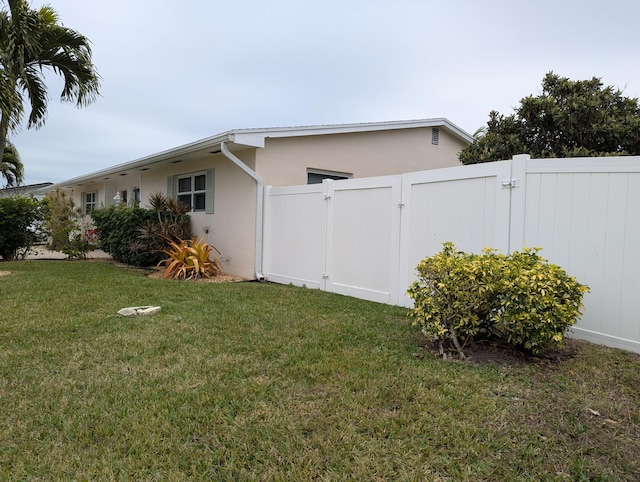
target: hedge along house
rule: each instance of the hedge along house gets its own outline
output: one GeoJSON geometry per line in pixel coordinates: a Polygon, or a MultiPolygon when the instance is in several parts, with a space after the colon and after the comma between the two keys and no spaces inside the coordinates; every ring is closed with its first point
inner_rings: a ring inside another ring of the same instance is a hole
{"type": "Polygon", "coordinates": [[[206,238],[221,251],[224,271],[249,278],[262,278],[263,195],[265,186],[284,186],[317,183],[326,178],[342,179],[389,175],[459,165],[458,152],[472,141],[473,137],[444,118],[435,119],[321,126],[233,130],[143,158],[55,184],[42,191],[49,192],[59,188],[72,196],[76,204],[87,214],[95,207],[107,206],[116,202],[128,203],[139,202],[141,206],[148,207],[148,195],[159,192],[191,205],[192,233],[206,238]]]}

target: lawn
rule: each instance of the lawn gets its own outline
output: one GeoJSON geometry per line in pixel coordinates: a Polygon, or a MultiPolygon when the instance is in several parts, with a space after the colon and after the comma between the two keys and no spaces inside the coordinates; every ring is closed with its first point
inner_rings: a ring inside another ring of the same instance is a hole
{"type": "Polygon", "coordinates": [[[264,283],[200,283],[148,279],[143,272],[100,262],[38,260],[0,263],[11,274],[0,277],[0,480],[303,480],[593,480],[638,481],[640,477],[640,355],[584,343],[577,344],[575,356],[556,363],[519,363],[479,365],[417,357],[418,337],[403,309],[307,289],[264,283]],[[160,314],[132,319],[116,316],[117,309],[138,305],[161,305],[160,314]]]}

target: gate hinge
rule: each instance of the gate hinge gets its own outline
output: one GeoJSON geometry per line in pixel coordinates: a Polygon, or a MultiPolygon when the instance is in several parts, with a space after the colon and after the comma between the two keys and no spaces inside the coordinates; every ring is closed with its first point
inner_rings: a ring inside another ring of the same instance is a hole
{"type": "Polygon", "coordinates": [[[520,188],[520,179],[504,179],[501,184],[504,190],[505,189],[509,189],[520,188]]]}
{"type": "Polygon", "coordinates": [[[329,200],[331,199],[331,195],[329,194],[325,194],[324,197],[325,200],[329,200]]]}
{"type": "Polygon", "coordinates": [[[328,279],[329,277],[329,273],[323,272],[322,274],[322,278],[324,279],[328,279]]]}
{"type": "Polygon", "coordinates": [[[398,201],[398,206],[399,208],[403,208],[405,206],[405,202],[403,200],[399,200],[401,201],[398,201]]]}

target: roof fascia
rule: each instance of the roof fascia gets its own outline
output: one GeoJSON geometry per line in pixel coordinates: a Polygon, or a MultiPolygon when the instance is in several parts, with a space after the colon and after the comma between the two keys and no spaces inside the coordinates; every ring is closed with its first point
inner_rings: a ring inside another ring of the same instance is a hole
{"type": "Polygon", "coordinates": [[[229,140],[235,144],[258,148],[265,148],[265,140],[266,136],[249,132],[233,131],[229,136],[229,140]]]}
{"type": "MultiPolygon", "coordinates": [[[[436,118],[432,119],[428,119],[404,121],[395,121],[349,124],[324,125],[276,128],[250,129],[242,129],[231,131],[235,136],[250,136],[268,138],[279,138],[352,133],[427,127],[442,127],[447,129],[452,133],[463,140],[469,142],[473,142],[473,137],[468,133],[449,121],[445,118],[436,118]]],[[[264,147],[264,142],[261,145],[247,144],[256,147],[264,147]]]]}
{"type": "Polygon", "coordinates": [[[121,171],[141,168],[177,157],[183,156],[200,150],[213,148],[219,145],[223,141],[229,141],[230,132],[228,132],[204,139],[148,156],[114,166],[85,175],[62,181],[37,191],[47,192],[70,185],[87,182],[102,177],[113,175],[121,171]]]}

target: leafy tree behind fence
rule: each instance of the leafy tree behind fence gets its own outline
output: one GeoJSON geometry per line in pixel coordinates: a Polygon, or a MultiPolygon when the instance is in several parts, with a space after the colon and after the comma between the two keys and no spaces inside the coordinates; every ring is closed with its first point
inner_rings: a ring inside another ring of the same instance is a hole
{"type": "Polygon", "coordinates": [[[470,164],[504,160],[518,154],[530,154],[533,158],[577,157],[619,155],[640,155],[640,107],[637,98],[624,97],[620,90],[610,86],[604,87],[600,79],[594,77],[590,80],[574,81],[549,72],[542,81],[541,95],[524,97],[513,114],[506,116],[494,111],[490,113],[486,129],[481,129],[474,142],[459,153],[459,159],[464,164],[470,164]]]}

